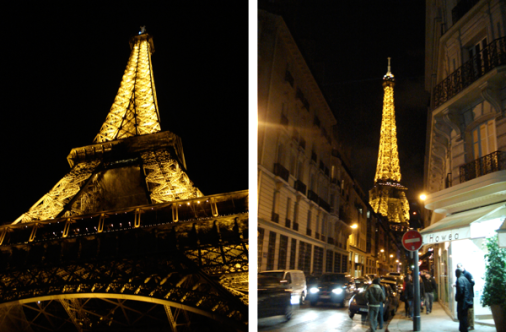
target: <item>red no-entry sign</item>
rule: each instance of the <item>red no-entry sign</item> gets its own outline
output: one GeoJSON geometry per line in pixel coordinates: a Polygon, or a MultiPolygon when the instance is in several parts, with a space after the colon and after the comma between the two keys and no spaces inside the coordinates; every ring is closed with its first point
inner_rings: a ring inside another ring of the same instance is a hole
{"type": "Polygon", "coordinates": [[[417,231],[413,230],[410,230],[405,233],[402,238],[402,243],[406,250],[411,251],[417,251],[421,248],[422,244],[422,238],[421,234],[417,231]]]}

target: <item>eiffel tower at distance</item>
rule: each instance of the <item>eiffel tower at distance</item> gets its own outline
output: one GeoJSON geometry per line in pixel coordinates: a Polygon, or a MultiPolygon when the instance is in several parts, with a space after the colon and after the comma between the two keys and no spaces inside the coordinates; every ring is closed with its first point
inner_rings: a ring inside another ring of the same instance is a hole
{"type": "Polygon", "coordinates": [[[373,188],[369,192],[369,202],[374,211],[380,214],[388,219],[391,230],[400,234],[408,229],[409,215],[409,204],[405,194],[407,188],[401,185],[401,175],[397,141],[397,131],[395,118],[394,97],[393,95],[395,83],[394,75],[391,73],[390,58],[388,58],[388,69],[386,74],[383,78],[384,97],[378,157],[377,165],[373,188]]]}
{"type": "Polygon", "coordinates": [[[46,194],[11,224],[0,226],[0,331],[160,331],[247,331],[248,313],[248,190],[205,196],[192,182],[188,174],[181,138],[169,131],[161,131],[151,57],[154,50],[153,38],[143,29],[130,40],[131,53],[118,91],[106,119],[91,145],[73,148],[67,157],[71,170],[46,194]]]}

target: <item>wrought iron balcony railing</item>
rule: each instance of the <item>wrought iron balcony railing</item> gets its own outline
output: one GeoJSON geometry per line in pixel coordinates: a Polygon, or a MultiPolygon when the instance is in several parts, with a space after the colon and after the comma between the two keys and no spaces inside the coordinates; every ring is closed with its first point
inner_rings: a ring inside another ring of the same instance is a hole
{"type": "Polygon", "coordinates": [[[460,166],[460,183],[468,181],[478,177],[484,175],[494,172],[506,169],[506,152],[502,151],[497,151],[490,154],[475,160],[471,162],[464,165],[460,166]]]}
{"type": "Polygon", "coordinates": [[[456,95],[491,70],[495,68],[506,64],[506,37],[502,37],[493,41],[479,53],[477,54],[466,62],[437,85],[434,89],[434,108],[438,107],[456,95]]]}
{"type": "Polygon", "coordinates": [[[319,197],[318,200],[318,205],[328,212],[330,212],[331,207],[330,206],[326,201],[319,197]]]}
{"type": "Polygon", "coordinates": [[[295,190],[300,192],[305,195],[306,193],[306,186],[302,181],[298,180],[296,180],[294,184],[294,186],[295,190]]]}
{"type": "Polygon", "coordinates": [[[309,199],[314,202],[318,204],[318,200],[319,198],[317,194],[313,191],[312,190],[308,190],[307,196],[308,198],[309,199]]]}
{"type": "Polygon", "coordinates": [[[280,164],[279,163],[275,163],[274,166],[274,174],[280,177],[284,180],[288,182],[290,172],[280,164]]]}

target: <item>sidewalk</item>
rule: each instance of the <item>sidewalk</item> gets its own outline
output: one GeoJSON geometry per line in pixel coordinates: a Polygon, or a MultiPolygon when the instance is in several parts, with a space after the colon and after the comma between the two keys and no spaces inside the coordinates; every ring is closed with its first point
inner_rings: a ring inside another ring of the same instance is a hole
{"type": "MultiPolygon", "coordinates": [[[[459,321],[456,322],[451,319],[438,302],[434,302],[433,306],[433,310],[428,316],[425,312],[420,314],[421,320],[421,327],[420,331],[427,332],[440,332],[458,332],[459,326],[459,321]]],[[[402,301],[399,306],[397,314],[392,319],[389,324],[386,331],[393,332],[406,332],[413,331],[413,321],[405,316],[404,308],[404,304],[402,301]]],[[[478,324],[475,323],[475,328],[473,332],[496,332],[495,326],[490,326],[478,324]]]]}

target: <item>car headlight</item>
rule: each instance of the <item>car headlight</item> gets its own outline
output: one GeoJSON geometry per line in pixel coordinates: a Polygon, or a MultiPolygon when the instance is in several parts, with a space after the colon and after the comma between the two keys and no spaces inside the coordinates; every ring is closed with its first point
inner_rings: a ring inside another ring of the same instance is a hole
{"type": "Polygon", "coordinates": [[[365,288],[360,288],[359,291],[359,293],[364,292],[365,288]]]}
{"type": "Polygon", "coordinates": [[[341,288],[336,288],[332,290],[332,293],[339,295],[339,294],[343,293],[343,289],[341,288]]]}
{"type": "Polygon", "coordinates": [[[315,287],[313,287],[309,289],[310,293],[315,294],[319,292],[319,289],[315,287]]]}

